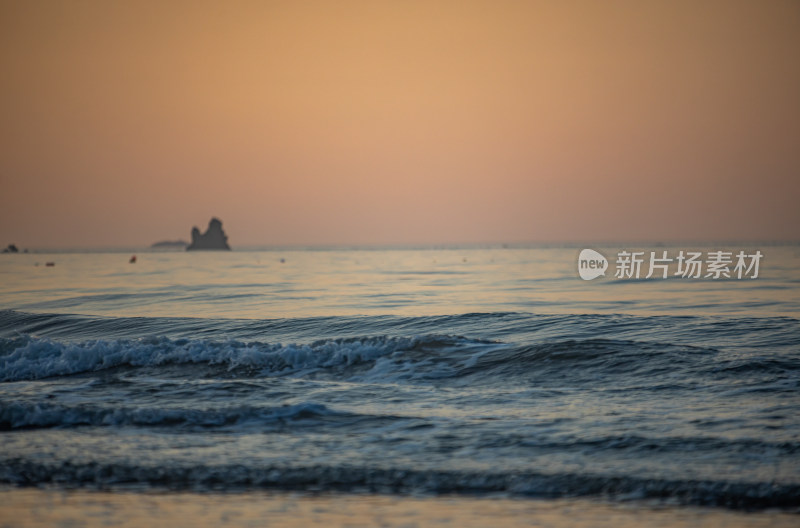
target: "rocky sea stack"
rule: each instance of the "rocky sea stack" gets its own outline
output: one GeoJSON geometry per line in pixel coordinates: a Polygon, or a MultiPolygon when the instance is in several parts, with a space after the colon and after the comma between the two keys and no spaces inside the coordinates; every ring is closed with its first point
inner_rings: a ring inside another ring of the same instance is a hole
{"type": "Polygon", "coordinates": [[[212,218],[205,233],[201,233],[197,227],[193,227],[191,234],[192,239],[191,243],[186,247],[187,251],[192,250],[231,250],[227,242],[227,237],[222,228],[222,222],[216,218],[212,218]]]}

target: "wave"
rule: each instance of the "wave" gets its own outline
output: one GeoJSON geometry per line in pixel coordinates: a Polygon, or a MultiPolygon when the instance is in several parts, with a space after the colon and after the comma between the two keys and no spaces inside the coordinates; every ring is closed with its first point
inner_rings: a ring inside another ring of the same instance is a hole
{"type": "Polygon", "coordinates": [[[254,424],[262,427],[266,425],[303,422],[307,424],[323,419],[357,420],[362,416],[332,410],[321,404],[308,402],[299,404],[273,407],[240,406],[220,409],[196,409],[176,408],[170,409],[147,407],[103,407],[88,405],[70,406],[62,404],[38,403],[18,403],[0,404],[0,430],[86,426],[177,426],[218,427],[254,424]]]}
{"type": "Polygon", "coordinates": [[[779,357],[759,355],[725,354],[714,348],[637,340],[588,339],[548,340],[536,344],[522,345],[450,335],[430,334],[414,337],[369,336],[320,340],[307,344],[286,344],[251,341],[153,337],[137,339],[103,339],[67,342],[25,335],[0,339],[0,381],[10,382],[82,374],[120,368],[154,367],[172,365],[204,365],[224,374],[252,377],[285,376],[327,376],[334,379],[367,382],[424,382],[470,378],[478,384],[499,380],[540,379],[545,381],[553,375],[576,382],[613,377],[634,381],[638,378],[655,380],[660,376],[677,381],[677,374],[683,376],[681,383],[697,375],[721,377],[749,376],[757,372],[779,377],[800,372],[800,354],[787,354],[779,357]]]}
{"type": "Polygon", "coordinates": [[[511,312],[481,313],[414,317],[392,316],[341,316],[307,317],[284,319],[208,319],[188,317],[110,317],[68,314],[32,313],[10,310],[0,310],[0,336],[7,337],[23,334],[69,340],[99,338],[132,338],[144,335],[155,335],[173,338],[193,338],[199,335],[226,335],[238,339],[248,339],[271,335],[315,340],[322,336],[354,337],[362,334],[366,326],[378,332],[409,337],[415,335],[434,332],[442,328],[451,328],[457,333],[471,329],[487,329],[504,323],[509,329],[530,324],[530,315],[511,312]]]}
{"type": "Polygon", "coordinates": [[[763,482],[735,482],[720,480],[679,480],[571,473],[551,474],[531,472],[480,472],[433,470],[420,470],[366,465],[357,467],[329,465],[299,466],[270,465],[257,467],[241,465],[144,466],[121,463],[78,463],[64,462],[50,464],[27,460],[13,459],[0,466],[0,482],[23,486],[39,486],[53,484],[105,489],[139,488],[145,486],[158,489],[208,491],[223,486],[227,489],[272,489],[323,492],[367,492],[397,494],[454,494],[471,495],[502,494],[514,497],[555,498],[572,497],[593,497],[617,500],[639,500],[658,499],[686,505],[716,506],[738,509],[796,508],[800,505],[800,485],[763,482]]]}
{"type": "Polygon", "coordinates": [[[185,317],[108,317],[65,314],[30,313],[13,310],[0,310],[0,337],[31,335],[69,341],[79,341],[91,339],[132,339],[144,336],[160,336],[174,339],[223,336],[239,340],[261,340],[267,335],[275,340],[308,343],[324,338],[353,338],[368,334],[407,337],[429,334],[450,334],[521,343],[550,338],[565,340],[597,338],[647,340],[697,346],[800,347],[800,321],[790,317],[768,317],[659,315],[653,316],[614,314],[540,314],[513,312],[471,313],[429,316],[337,316],[276,319],[209,319],[185,317]]]}
{"type": "MultiPolygon", "coordinates": [[[[344,428],[351,432],[366,431],[372,433],[389,425],[393,431],[406,431],[408,438],[423,439],[418,433],[421,428],[432,431],[437,427],[454,427],[452,420],[418,416],[363,413],[338,410],[316,402],[306,402],[276,406],[262,405],[241,405],[193,408],[185,406],[157,407],[104,404],[33,402],[2,402],[0,406],[0,431],[59,428],[98,427],[118,428],[123,427],[164,428],[172,432],[187,432],[209,430],[239,433],[255,432],[260,434],[291,429],[295,434],[298,430],[344,428]]],[[[800,452],[800,443],[750,438],[731,438],[724,436],[649,436],[634,434],[615,434],[594,436],[567,434],[531,434],[492,429],[475,432],[461,440],[472,449],[499,450],[510,448],[531,453],[554,452],[599,452],[622,451],[639,456],[672,453],[685,455],[689,453],[724,453],[728,456],[746,456],[752,460],[758,457],[793,456],[800,452]]]]}
{"type": "Polygon", "coordinates": [[[196,364],[215,365],[228,370],[256,370],[261,375],[277,375],[347,367],[370,362],[376,367],[378,359],[399,350],[412,350],[429,345],[434,347],[441,343],[443,338],[432,336],[417,339],[382,337],[355,339],[323,340],[309,345],[286,345],[255,342],[149,338],[134,340],[93,340],[75,343],[64,343],[45,338],[21,336],[14,338],[0,338],[0,381],[29,380],[99,371],[121,367],[138,367],[177,364],[196,364]]]}

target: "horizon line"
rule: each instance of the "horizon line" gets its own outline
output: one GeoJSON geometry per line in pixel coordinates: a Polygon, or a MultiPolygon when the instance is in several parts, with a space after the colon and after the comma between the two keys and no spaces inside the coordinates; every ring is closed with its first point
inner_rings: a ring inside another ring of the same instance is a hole
{"type": "MultiPolygon", "coordinates": [[[[800,245],[800,240],[758,239],[679,240],[610,240],[601,241],[568,241],[480,242],[406,243],[308,243],[276,244],[264,243],[231,245],[231,251],[293,251],[316,250],[439,250],[462,249],[522,249],[617,248],[648,248],[690,246],[747,246],[762,245],[771,247],[800,245]]],[[[7,254],[32,254],[82,252],[129,252],[133,251],[162,252],[182,252],[186,250],[182,247],[154,248],[152,244],[147,246],[137,245],[58,246],[19,247],[19,253],[3,253],[7,254]]]]}

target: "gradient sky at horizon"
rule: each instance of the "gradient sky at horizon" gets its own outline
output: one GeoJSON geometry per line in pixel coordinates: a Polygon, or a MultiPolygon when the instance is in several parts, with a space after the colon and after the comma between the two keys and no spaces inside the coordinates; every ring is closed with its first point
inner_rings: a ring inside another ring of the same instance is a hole
{"type": "Polygon", "coordinates": [[[800,2],[794,1],[399,1],[0,1],[0,246],[51,247],[144,246],[163,239],[188,238],[193,224],[204,229],[212,215],[221,218],[233,246],[261,244],[420,244],[493,242],[800,240],[800,2]]]}

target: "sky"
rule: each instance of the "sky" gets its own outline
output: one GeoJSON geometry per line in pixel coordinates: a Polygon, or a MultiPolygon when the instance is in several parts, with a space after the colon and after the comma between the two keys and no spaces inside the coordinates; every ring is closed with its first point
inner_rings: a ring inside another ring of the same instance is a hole
{"type": "Polygon", "coordinates": [[[0,0],[0,247],[12,243],[25,248],[147,246],[160,240],[189,239],[192,225],[205,229],[211,216],[220,218],[234,248],[249,245],[531,243],[620,241],[796,241],[800,239],[800,7],[797,0],[555,1],[468,0],[190,1],[0,0]]]}

